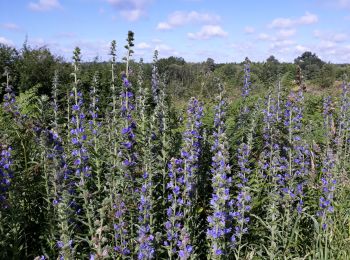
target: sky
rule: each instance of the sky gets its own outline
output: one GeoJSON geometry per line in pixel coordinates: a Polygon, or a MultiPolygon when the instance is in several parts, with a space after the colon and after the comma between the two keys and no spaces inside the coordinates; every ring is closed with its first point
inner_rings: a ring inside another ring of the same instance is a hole
{"type": "Polygon", "coordinates": [[[0,42],[20,49],[25,40],[33,47],[47,46],[54,54],[62,56],[69,61],[75,46],[81,47],[83,60],[89,61],[97,57],[101,60],[108,60],[109,47],[112,40],[117,40],[119,60],[125,55],[125,46],[128,29],[135,33],[134,59],[144,58],[145,61],[151,61],[155,48],[159,51],[160,58],[171,56],[183,57],[187,62],[197,62],[212,58],[218,63],[241,62],[247,57],[254,61],[264,61],[271,55],[284,62],[290,62],[307,50],[313,52],[326,62],[350,63],[350,0],[204,0],[0,0],[0,42]]]}

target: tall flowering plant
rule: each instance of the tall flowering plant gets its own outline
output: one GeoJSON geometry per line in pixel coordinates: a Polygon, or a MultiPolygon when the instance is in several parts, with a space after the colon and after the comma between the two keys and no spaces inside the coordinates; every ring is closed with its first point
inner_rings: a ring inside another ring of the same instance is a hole
{"type": "Polygon", "coordinates": [[[11,182],[12,177],[13,179],[13,173],[11,170],[13,162],[11,156],[12,151],[12,147],[11,146],[7,147],[1,147],[0,168],[0,206],[3,210],[10,206],[7,200],[8,198],[8,192],[11,182]]]}
{"type": "Polygon", "coordinates": [[[79,86],[79,81],[80,63],[81,59],[80,49],[77,47],[74,52],[73,61],[74,72],[72,74],[74,78],[71,94],[72,100],[70,126],[69,124],[70,140],[70,146],[71,148],[70,153],[73,164],[72,168],[74,176],[73,180],[75,188],[74,189],[72,198],[73,206],[76,210],[78,225],[81,226],[81,232],[85,235],[86,232],[90,238],[94,235],[94,224],[93,226],[94,213],[93,204],[91,203],[90,188],[89,183],[92,181],[90,161],[89,162],[90,156],[88,149],[88,136],[86,126],[87,119],[85,114],[83,94],[79,86]]]}
{"type": "Polygon", "coordinates": [[[143,83],[143,64],[141,60],[139,68],[138,82],[137,83],[139,88],[137,100],[138,124],[139,133],[138,138],[139,142],[142,144],[139,156],[142,163],[141,169],[142,175],[139,191],[138,210],[138,233],[137,238],[138,246],[137,259],[152,259],[156,255],[155,238],[155,232],[156,232],[154,220],[155,203],[154,196],[155,184],[154,171],[155,165],[152,151],[154,145],[152,135],[153,125],[147,114],[148,107],[147,98],[148,92],[143,83]]]}
{"type": "Polygon", "coordinates": [[[180,237],[182,244],[179,254],[183,253],[186,257],[191,255],[192,247],[191,243],[195,242],[194,234],[197,218],[195,209],[198,198],[199,171],[199,161],[201,153],[202,143],[202,136],[201,132],[203,112],[203,104],[194,98],[191,98],[187,111],[187,126],[185,131],[183,134],[183,145],[180,153],[183,164],[184,191],[182,191],[182,195],[184,206],[182,209],[184,218],[184,225],[181,232],[180,237]],[[188,250],[189,247],[191,251],[188,250]]]}
{"type": "Polygon", "coordinates": [[[326,144],[320,177],[321,183],[321,195],[319,199],[319,210],[317,213],[323,230],[327,230],[327,226],[331,224],[331,215],[334,210],[334,192],[336,188],[336,180],[333,172],[335,165],[335,156],[331,145],[335,143],[334,142],[333,117],[331,98],[329,96],[324,99],[323,108],[324,124],[326,132],[326,144]]]}
{"type": "Polygon", "coordinates": [[[208,225],[207,236],[210,246],[210,253],[211,259],[222,259],[228,252],[228,244],[227,237],[231,230],[229,224],[230,206],[229,208],[230,194],[230,188],[232,181],[230,176],[231,168],[228,162],[229,160],[228,144],[225,129],[225,102],[222,96],[222,91],[217,99],[218,104],[215,107],[214,130],[213,135],[214,139],[211,151],[213,154],[211,166],[211,183],[213,191],[210,201],[211,214],[207,217],[208,225]]]}
{"type": "Polygon", "coordinates": [[[281,194],[288,208],[292,209],[291,205],[297,204],[296,209],[298,213],[301,213],[303,209],[303,187],[306,183],[309,165],[309,149],[301,137],[303,113],[303,105],[304,99],[302,89],[297,93],[292,93],[285,104],[284,119],[284,125],[287,129],[288,136],[287,143],[283,148],[286,154],[286,163],[287,167],[281,175],[280,182],[281,194]]]}
{"type": "MultiPolygon", "coordinates": [[[[169,181],[167,185],[169,192],[167,198],[169,205],[166,211],[167,216],[166,221],[164,224],[166,231],[166,238],[164,242],[164,245],[167,250],[168,259],[175,259],[179,257],[179,249],[181,245],[180,236],[183,225],[183,213],[181,209],[184,205],[184,199],[183,201],[181,190],[185,189],[184,188],[183,168],[183,161],[179,159],[172,158],[168,166],[169,172],[169,181]]],[[[189,247],[186,247],[186,252],[192,251],[192,247],[190,244],[189,247]]]]}
{"type": "Polygon", "coordinates": [[[115,239],[115,246],[114,248],[117,256],[127,256],[131,254],[131,243],[130,239],[132,236],[131,232],[134,229],[131,227],[136,206],[132,196],[133,196],[135,187],[134,184],[135,178],[136,158],[135,144],[136,146],[135,134],[136,124],[133,118],[133,112],[134,108],[133,101],[134,94],[131,90],[131,84],[124,73],[122,79],[123,88],[120,96],[122,104],[121,105],[121,117],[123,121],[121,122],[120,141],[118,156],[120,161],[120,167],[121,167],[113,178],[114,188],[113,186],[114,197],[115,221],[114,219],[115,239]]]}
{"type": "Polygon", "coordinates": [[[188,259],[193,256],[193,247],[191,234],[194,230],[195,222],[194,209],[197,193],[198,168],[199,168],[198,162],[201,150],[201,128],[202,124],[201,119],[203,115],[203,108],[200,102],[196,99],[192,98],[189,103],[187,114],[188,118],[186,130],[183,135],[183,146],[180,153],[180,159],[173,159],[171,164],[167,167],[170,167],[168,188],[170,192],[168,198],[170,206],[167,210],[167,219],[165,226],[168,231],[166,245],[168,248],[168,254],[171,255],[177,252],[179,259],[188,259]]]}
{"type": "Polygon", "coordinates": [[[244,247],[243,236],[248,233],[248,225],[250,221],[249,213],[251,209],[251,194],[249,184],[250,176],[252,171],[250,159],[253,142],[253,134],[255,131],[257,119],[256,118],[256,108],[252,110],[248,109],[247,100],[251,91],[250,70],[250,62],[248,58],[246,58],[244,66],[244,80],[242,90],[243,105],[240,111],[239,117],[240,123],[248,126],[246,132],[244,132],[237,150],[237,169],[235,173],[233,173],[232,183],[234,184],[230,191],[230,197],[229,206],[230,210],[229,215],[230,225],[230,248],[237,259],[240,258],[240,250],[244,247]]]}
{"type": "Polygon", "coordinates": [[[264,209],[266,215],[264,218],[269,236],[268,244],[266,250],[271,257],[276,257],[278,253],[278,245],[281,241],[278,237],[279,231],[279,222],[281,218],[281,212],[279,211],[280,197],[280,193],[279,182],[281,178],[281,174],[286,168],[285,159],[282,153],[281,157],[281,135],[280,128],[278,124],[281,120],[283,114],[281,97],[280,84],[278,84],[277,93],[269,93],[265,102],[265,108],[262,110],[263,114],[263,128],[262,132],[263,148],[258,161],[258,170],[260,173],[261,182],[265,187],[260,191],[267,197],[268,202],[264,209]]]}
{"type": "Polygon", "coordinates": [[[120,109],[120,132],[118,153],[120,168],[117,172],[118,176],[114,176],[114,185],[121,184],[120,187],[115,186],[113,188],[115,199],[114,207],[118,209],[115,213],[115,222],[114,227],[116,231],[115,236],[115,249],[117,256],[121,256],[125,257],[131,254],[134,247],[134,242],[132,238],[137,236],[134,225],[137,221],[137,203],[135,191],[137,191],[136,181],[138,176],[136,175],[137,167],[138,155],[136,151],[136,136],[135,136],[137,125],[134,118],[135,103],[135,99],[131,83],[129,79],[129,64],[131,56],[133,52],[132,47],[134,46],[133,41],[133,33],[129,31],[126,45],[127,55],[125,58],[126,64],[126,72],[123,73],[121,77],[122,83],[122,89],[120,95],[120,100],[121,104],[120,109]]]}

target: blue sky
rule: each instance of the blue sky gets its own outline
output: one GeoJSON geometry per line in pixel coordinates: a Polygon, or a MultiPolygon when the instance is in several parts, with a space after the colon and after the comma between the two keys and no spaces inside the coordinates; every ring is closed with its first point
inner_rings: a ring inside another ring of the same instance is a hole
{"type": "Polygon", "coordinates": [[[344,63],[350,63],[350,0],[252,0],[248,1],[238,0],[0,0],[0,42],[14,46],[21,47],[27,35],[29,44],[37,47],[47,45],[56,55],[62,55],[69,61],[74,47],[80,46],[84,60],[91,60],[98,55],[101,60],[108,59],[108,51],[111,40],[115,39],[118,45],[119,57],[123,56],[125,52],[123,48],[128,29],[135,32],[135,59],[142,57],[150,62],[154,50],[158,49],[161,58],[172,55],[184,57],[186,61],[202,61],[210,57],[217,62],[241,62],[246,56],[255,61],[264,61],[270,54],[282,61],[291,61],[303,52],[309,50],[315,53],[325,61],[344,63]]]}

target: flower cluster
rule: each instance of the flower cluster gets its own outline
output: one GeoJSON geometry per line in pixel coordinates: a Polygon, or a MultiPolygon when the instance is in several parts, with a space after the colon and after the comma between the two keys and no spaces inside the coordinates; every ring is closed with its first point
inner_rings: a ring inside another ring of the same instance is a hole
{"type": "Polygon", "coordinates": [[[329,214],[333,213],[334,209],[333,202],[334,193],[336,186],[336,180],[333,175],[333,171],[335,166],[335,160],[332,145],[334,141],[333,138],[334,134],[333,127],[333,113],[331,105],[332,105],[330,96],[324,99],[323,108],[324,124],[326,131],[325,135],[327,140],[327,144],[326,148],[324,155],[320,178],[321,180],[321,195],[319,201],[319,210],[316,215],[320,218],[322,228],[323,228],[325,231],[330,223],[330,218],[329,214]]]}
{"type": "Polygon", "coordinates": [[[288,145],[283,147],[283,149],[287,155],[286,162],[286,168],[281,185],[282,195],[291,202],[285,202],[290,204],[297,201],[297,212],[301,213],[303,209],[303,187],[305,184],[305,178],[308,173],[309,163],[308,159],[309,155],[309,151],[307,145],[305,145],[300,135],[302,129],[303,109],[303,105],[304,99],[302,89],[296,94],[292,93],[287,101],[285,105],[284,124],[286,126],[288,134],[288,145]]]}
{"type": "Polygon", "coordinates": [[[324,124],[325,134],[327,145],[327,147],[333,147],[336,141],[335,134],[335,128],[334,124],[333,111],[332,100],[330,96],[328,96],[324,98],[323,103],[323,112],[324,124]]]}
{"type": "MultiPolygon", "coordinates": [[[[93,78],[93,82],[90,88],[90,95],[91,101],[89,107],[89,111],[90,117],[89,121],[90,129],[93,135],[96,136],[98,135],[98,130],[101,126],[101,123],[97,121],[99,116],[98,113],[99,113],[99,109],[98,105],[99,101],[98,92],[97,94],[98,81],[99,79],[97,73],[93,78]]],[[[95,137],[94,142],[96,142],[97,141],[95,137]]]]}
{"type": "Polygon", "coordinates": [[[130,255],[130,249],[128,246],[129,241],[127,240],[128,232],[128,224],[125,219],[125,217],[127,210],[125,203],[120,195],[117,195],[114,200],[113,209],[114,207],[114,233],[115,243],[114,250],[117,254],[119,256],[126,256],[130,255]]]}
{"type": "Polygon", "coordinates": [[[231,168],[228,162],[229,155],[227,139],[225,131],[225,103],[220,93],[218,104],[215,108],[214,129],[214,141],[210,151],[213,153],[211,168],[211,177],[213,192],[210,201],[212,212],[207,218],[208,224],[207,237],[210,243],[211,249],[211,255],[215,258],[225,253],[226,245],[226,236],[232,229],[228,227],[229,211],[229,207],[231,178],[229,177],[231,168]]]}
{"type": "Polygon", "coordinates": [[[152,182],[148,173],[149,172],[144,172],[143,177],[144,182],[141,187],[140,202],[138,207],[139,211],[139,217],[138,221],[140,226],[139,225],[138,234],[139,248],[138,259],[149,259],[153,258],[154,252],[153,242],[154,238],[153,234],[151,232],[150,220],[151,218],[151,202],[152,182]]]}
{"type": "Polygon", "coordinates": [[[20,115],[18,108],[16,104],[16,99],[15,94],[11,85],[7,85],[5,88],[5,91],[6,93],[3,98],[4,98],[4,102],[3,104],[4,110],[17,117],[20,115]]]}
{"type": "Polygon", "coordinates": [[[52,126],[55,131],[59,130],[58,129],[58,115],[59,111],[58,92],[58,73],[59,72],[55,71],[52,88],[52,100],[51,105],[53,112],[54,115],[53,118],[52,126]]]}
{"type": "Polygon", "coordinates": [[[199,167],[198,163],[201,150],[201,142],[202,138],[201,133],[201,128],[202,124],[201,120],[203,116],[203,107],[201,103],[196,99],[192,98],[189,103],[187,111],[188,120],[187,123],[187,127],[183,135],[183,140],[184,144],[181,150],[181,157],[183,161],[184,165],[184,170],[185,194],[185,206],[191,206],[191,201],[194,197],[196,192],[196,183],[198,179],[197,172],[199,167]]]}
{"type": "MultiPolygon", "coordinates": [[[[57,205],[61,200],[61,193],[65,187],[66,182],[70,179],[71,170],[68,168],[66,155],[64,149],[61,139],[55,131],[51,130],[44,131],[47,136],[48,145],[52,147],[52,148],[47,157],[53,161],[54,170],[53,168],[54,174],[52,182],[54,188],[54,192],[52,200],[53,205],[57,205]]],[[[67,189],[70,190],[74,188],[72,187],[67,189]]]]}
{"type": "MultiPolygon", "coordinates": [[[[71,133],[71,142],[73,149],[71,154],[73,158],[75,171],[75,174],[78,178],[82,175],[86,177],[90,177],[90,166],[88,165],[89,155],[85,145],[84,145],[87,141],[87,136],[85,132],[85,115],[83,111],[83,103],[82,92],[75,90],[75,95],[74,93],[75,102],[72,106],[72,113],[70,135],[71,133]]],[[[84,183],[80,183],[80,185],[84,185],[84,183]]]]}
{"type": "Polygon", "coordinates": [[[235,179],[238,192],[236,199],[230,201],[230,205],[234,207],[234,211],[230,212],[230,216],[235,220],[235,226],[231,238],[231,242],[233,246],[241,244],[242,235],[248,232],[247,226],[250,220],[250,219],[247,215],[251,209],[250,203],[251,199],[249,192],[248,182],[251,171],[249,163],[250,150],[250,146],[246,143],[242,143],[238,150],[238,161],[239,171],[237,175],[238,178],[235,179]]]}
{"type": "Polygon", "coordinates": [[[12,149],[10,145],[9,147],[1,149],[0,166],[0,206],[4,208],[8,208],[8,204],[6,201],[7,198],[6,195],[8,191],[11,181],[12,177],[13,179],[13,174],[11,170],[11,167],[13,163],[11,157],[11,155],[12,149]]]}
{"type": "Polygon", "coordinates": [[[164,245],[168,250],[168,257],[171,258],[178,250],[180,234],[182,226],[183,218],[183,212],[180,210],[183,205],[183,200],[181,190],[183,190],[184,183],[182,163],[183,163],[181,159],[176,159],[172,158],[168,166],[169,172],[169,183],[166,185],[170,192],[167,199],[170,204],[166,211],[167,216],[167,220],[165,223],[165,227],[167,235],[166,237],[166,241],[164,241],[164,245]]]}
{"type": "Polygon", "coordinates": [[[196,99],[192,98],[189,103],[187,114],[188,115],[187,128],[183,136],[183,146],[181,150],[181,159],[173,159],[169,165],[169,176],[170,180],[166,187],[171,191],[167,198],[171,206],[167,210],[167,221],[165,224],[167,231],[167,240],[165,244],[169,249],[168,251],[170,255],[179,250],[179,254],[186,258],[192,251],[192,247],[190,243],[190,236],[189,232],[190,226],[189,220],[191,216],[191,210],[192,202],[195,198],[196,189],[195,185],[197,180],[198,162],[200,154],[202,135],[201,137],[200,131],[202,124],[201,119],[203,115],[203,108],[200,102],[196,99]]]}
{"type": "Polygon", "coordinates": [[[155,104],[158,104],[159,94],[159,77],[157,65],[158,59],[158,52],[159,51],[155,50],[153,61],[152,74],[152,78],[151,85],[153,100],[155,104]]]}
{"type": "Polygon", "coordinates": [[[270,95],[267,96],[266,103],[266,107],[263,111],[263,139],[264,143],[263,150],[260,157],[259,162],[259,168],[261,173],[264,178],[270,177],[274,178],[277,176],[271,176],[271,171],[275,172],[279,169],[281,161],[279,154],[280,147],[277,141],[277,133],[276,124],[279,120],[279,114],[281,113],[279,104],[278,100],[277,100],[270,95]]]}
{"type": "Polygon", "coordinates": [[[250,73],[250,63],[248,59],[246,59],[246,61],[244,65],[244,82],[242,90],[242,94],[241,94],[243,98],[247,98],[249,96],[251,88],[250,73]]]}
{"type": "Polygon", "coordinates": [[[192,247],[190,244],[190,235],[188,230],[185,224],[184,213],[184,207],[187,207],[184,203],[184,192],[185,188],[184,171],[184,161],[181,159],[174,159],[174,157],[168,165],[169,173],[169,178],[170,180],[167,186],[170,191],[168,196],[168,200],[170,205],[167,210],[167,220],[165,224],[167,235],[166,242],[165,240],[164,244],[168,250],[168,255],[170,259],[176,252],[181,259],[187,259],[192,251],[192,247]]]}
{"type": "MultiPolygon", "coordinates": [[[[133,100],[134,95],[131,88],[131,84],[124,73],[122,77],[123,83],[123,90],[121,94],[122,105],[121,110],[121,115],[124,120],[124,124],[121,131],[122,137],[122,141],[123,153],[122,151],[123,157],[123,165],[128,168],[131,168],[135,166],[137,157],[135,152],[134,147],[136,143],[135,138],[135,134],[134,132],[136,128],[136,124],[132,116],[132,113],[134,109],[133,100]]],[[[126,176],[129,178],[132,176],[126,176]]]]}
{"type": "Polygon", "coordinates": [[[340,115],[338,121],[338,127],[336,139],[337,151],[338,156],[343,156],[344,151],[348,150],[349,144],[349,136],[348,138],[350,128],[349,124],[350,114],[349,112],[350,108],[349,87],[350,86],[345,83],[345,82],[342,85],[341,105],[340,106],[340,115]]]}
{"type": "Polygon", "coordinates": [[[332,173],[335,164],[334,160],[333,155],[330,149],[326,152],[326,157],[323,162],[321,180],[321,195],[319,201],[319,210],[316,215],[320,218],[321,224],[323,229],[326,230],[329,223],[330,225],[329,214],[333,213],[334,209],[333,202],[334,193],[336,186],[336,181],[332,173]]]}

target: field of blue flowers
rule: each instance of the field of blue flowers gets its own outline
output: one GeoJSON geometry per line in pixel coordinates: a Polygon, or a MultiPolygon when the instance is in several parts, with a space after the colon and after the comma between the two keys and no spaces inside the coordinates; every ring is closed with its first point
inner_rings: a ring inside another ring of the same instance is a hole
{"type": "Polygon", "coordinates": [[[11,84],[11,74],[6,72],[5,92],[0,110],[0,259],[350,259],[350,186],[349,175],[350,129],[350,106],[349,85],[344,81],[341,96],[324,96],[323,103],[311,105],[307,102],[302,88],[290,89],[278,83],[258,97],[252,95],[250,63],[246,60],[240,99],[228,101],[225,90],[226,86],[217,78],[217,98],[207,103],[194,97],[189,100],[186,110],[178,109],[170,100],[165,77],[158,73],[156,51],[151,78],[144,77],[142,62],[132,64],[133,34],[129,33],[126,46],[125,71],[117,75],[115,68],[117,62],[116,41],[111,42],[110,89],[108,98],[100,95],[98,74],[92,75],[90,90],[82,89],[80,84],[81,56],[79,48],[74,51],[71,85],[67,93],[62,92],[58,73],[54,76],[51,97],[43,95],[30,102],[19,100],[11,84]],[[310,115],[317,110],[320,118],[316,123],[310,115]],[[315,141],[311,136],[316,130],[322,136],[315,141]],[[101,102],[102,98],[108,101],[106,105],[101,102]],[[37,111],[28,115],[27,110],[37,111]]]}

